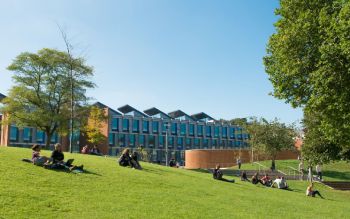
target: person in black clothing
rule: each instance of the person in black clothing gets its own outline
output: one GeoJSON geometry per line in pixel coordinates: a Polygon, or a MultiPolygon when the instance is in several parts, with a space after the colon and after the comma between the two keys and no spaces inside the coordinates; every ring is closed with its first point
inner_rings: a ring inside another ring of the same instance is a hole
{"type": "Polygon", "coordinates": [[[243,171],[241,175],[241,181],[246,181],[250,182],[245,171],[243,171]]]}
{"type": "Polygon", "coordinates": [[[217,180],[223,180],[221,181],[231,182],[233,183],[234,182],[233,178],[232,180],[230,180],[223,178],[223,174],[220,169],[220,165],[217,164],[214,170],[213,171],[213,178],[217,180]]]}
{"type": "Polygon", "coordinates": [[[169,163],[170,168],[171,167],[175,167],[176,166],[176,162],[174,158],[172,158],[169,163]]]}
{"type": "Polygon", "coordinates": [[[138,154],[137,152],[133,152],[131,156],[131,163],[135,169],[139,169],[141,170],[142,168],[138,161],[138,154]]]}
{"type": "Polygon", "coordinates": [[[131,162],[131,158],[129,153],[129,149],[127,148],[125,148],[122,153],[122,154],[118,160],[119,165],[122,166],[126,167],[127,166],[133,167],[133,164],[131,162]]]}
{"type": "Polygon", "coordinates": [[[91,149],[89,153],[92,155],[102,156],[102,155],[97,145],[94,145],[92,149],[91,149]]]}
{"type": "Polygon", "coordinates": [[[76,166],[72,165],[73,159],[71,159],[66,162],[64,162],[64,153],[63,155],[61,144],[58,143],[54,145],[55,149],[52,153],[49,161],[45,166],[51,169],[68,169],[71,171],[76,169],[83,170],[83,165],[79,166],[76,166]],[[51,165],[50,163],[51,161],[51,165]]]}
{"type": "Polygon", "coordinates": [[[259,177],[258,173],[256,173],[252,176],[251,180],[252,184],[256,184],[260,183],[264,185],[263,183],[259,178],[259,177]]]}

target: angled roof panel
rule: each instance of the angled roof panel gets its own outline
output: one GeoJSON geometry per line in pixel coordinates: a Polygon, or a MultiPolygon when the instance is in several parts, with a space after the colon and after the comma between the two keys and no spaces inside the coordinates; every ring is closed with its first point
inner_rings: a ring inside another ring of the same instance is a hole
{"type": "Polygon", "coordinates": [[[144,114],[145,113],[150,116],[155,116],[153,115],[161,114],[167,118],[171,119],[169,118],[172,118],[165,113],[154,107],[151,108],[146,110],[144,110],[144,114]]]}
{"type": "Polygon", "coordinates": [[[129,105],[125,105],[123,106],[118,108],[118,110],[124,114],[129,114],[127,113],[135,112],[141,116],[144,117],[149,117],[149,116],[143,113],[129,105]]]}
{"type": "Polygon", "coordinates": [[[100,108],[107,108],[112,112],[117,115],[121,115],[122,114],[117,111],[104,104],[100,102],[97,102],[92,105],[99,107],[100,108]]]}
{"type": "Polygon", "coordinates": [[[187,114],[180,110],[178,110],[168,113],[169,116],[175,119],[179,118],[180,117],[186,117],[186,120],[194,121],[194,118],[193,118],[187,114]]]}
{"type": "Polygon", "coordinates": [[[203,112],[202,112],[200,113],[199,113],[191,115],[194,119],[198,121],[200,120],[204,121],[202,120],[215,120],[215,119],[203,112]]]}
{"type": "Polygon", "coordinates": [[[4,99],[6,96],[0,93],[0,100],[1,102],[3,98],[4,99]]]}

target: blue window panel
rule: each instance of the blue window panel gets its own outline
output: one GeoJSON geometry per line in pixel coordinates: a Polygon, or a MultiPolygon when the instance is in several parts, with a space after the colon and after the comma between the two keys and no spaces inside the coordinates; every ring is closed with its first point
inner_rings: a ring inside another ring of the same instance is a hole
{"type": "Polygon", "coordinates": [[[118,131],[119,129],[119,119],[117,118],[112,118],[112,123],[111,127],[112,131],[118,131]]]}
{"type": "Polygon", "coordinates": [[[10,141],[18,141],[18,128],[14,126],[11,126],[10,129],[10,141]]]}
{"type": "Polygon", "coordinates": [[[187,125],[185,124],[181,124],[180,127],[180,133],[183,137],[184,136],[186,135],[186,131],[187,125]]]}
{"type": "Polygon", "coordinates": [[[115,144],[115,137],[114,133],[109,133],[109,144],[110,146],[114,146],[115,144]]]}
{"type": "Polygon", "coordinates": [[[36,142],[39,143],[43,143],[45,140],[45,133],[43,131],[39,130],[37,130],[36,135],[36,142]]]}
{"type": "Polygon", "coordinates": [[[219,137],[220,128],[217,126],[215,126],[214,131],[214,137],[219,137]]]}
{"type": "Polygon", "coordinates": [[[134,147],[135,145],[135,135],[131,134],[130,136],[129,134],[129,146],[134,147]]]}
{"type": "Polygon", "coordinates": [[[152,129],[153,133],[158,133],[159,131],[159,122],[157,121],[153,121],[152,124],[152,129]]]}
{"type": "Polygon", "coordinates": [[[199,138],[195,138],[194,140],[194,144],[197,149],[200,145],[200,139],[199,138]]]}
{"type": "Polygon", "coordinates": [[[129,119],[123,119],[123,131],[129,131],[129,119]]]}
{"type": "Polygon", "coordinates": [[[198,125],[197,128],[197,136],[201,136],[199,137],[203,136],[203,125],[198,125]]]}
{"type": "Polygon", "coordinates": [[[143,121],[143,132],[145,133],[149,133],[149,121],[143,121]]]}
{"type": "Polygon", "coordinates": [[[51,143],[57,143],[58,141],[58,134],[56,133],[54,133],[51,138],[51,143]]]}
{"type": "Polygon", "coordinates": [[[126,145],[126,135],[124,134],[120,134],[118,140],[120,148],[121,147],[127,146],[126,145]]]}
{"type": "Polygon", "coordinates": [[[177,133],[177,123],[172,123],[171,126],[171,134],[176,135],[177,133]]]}
{"type": "Polygon", "coordinates": [[[139,135],[139,143],[138,141],[139,145],[140,146],[144,146],[145,144],[145,136],[143,135],[139,135]]]}
{"type": "Polygon", "coordinates": [[[203,139],[203,145],[204,147],[208,147],[209,141],[208,143],[208,139],[203,139]]]}
{"type": "Polygon", "coordinates": [[[179,137],[177,140],[177,147],[179,150],[183,149],[183,137],[179,137]]]}
{"type": "Polygon", "coordinates": [[[235,129],[232,127],[229,128],[230,137],[231,139],[235,139],[235,129]]]}
{"type": "Polygon", "coordinates": [[[214,139],[213,142],[212,146],[218,146],[218,143],[216,139],[214,139]]]}
{"type": "Polygon", "coordinates": [[[166,137],[162,136],[159,136],[158,143],[159,141],[159,145],[160,147],[164,146],[164,138],[166,137]]]}
{"type": "Polygon", "coordinates": [[[211,126],[206,126],[206,137],[211,137],[212,133],[211,135],[211,126]]]}
{"type": "Polygon", "coordinates": [[[31,142],[32,140],[32,130],[31,128],[25,127],[23,130],[23,140],[27,142],[31,142]]]}
{"type": "Polygon", "coordinates": [[[189,124],[189,134],[190,136],[194,136],[194,124],[189,124]]]}
{"type": "Polygon", "coordinates": [[[188,148],[192,146],[192,139],[190,138],[186,138],[186,147],[188,148]]]}
{"type": "Polygon", "coordinates": [[[222,127],[222,136],[223,138],[227,138],[227,127],[222,127]]]}
{"type": "Polygon", "coordinates": [[[155,143],[155,136],[153,135],[149,135],[148,140],[148,146],[150,147],[154,147],[155,143]]]}
{"type": "Polygon", "coordinates": [[[174,137],[168,137],[168,146],[170,147],[174,146],[174,137]]]}
{"type": "Polygon", "coordinates": [[[139,120],[133,120],[133,132],[136,132],[134,133],[139,132],[139,120]]]}

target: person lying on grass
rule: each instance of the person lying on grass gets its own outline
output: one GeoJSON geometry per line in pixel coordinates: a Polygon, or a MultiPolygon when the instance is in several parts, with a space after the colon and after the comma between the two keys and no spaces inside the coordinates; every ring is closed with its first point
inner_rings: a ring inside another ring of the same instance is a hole
{"type": "Polygon", "coordinates": [[[313,190],[313,183],[311,183],[307,188],[306,192],[306,196],[316,197],[314,196],[319,195],[322,199],[324,198],[320,193],[318,190],[313,190]]]}
{"type": "Polygon", "coordinates": [[[272,182],[271,186],[273,189],[275,184],[276,184],[278,189],[288,189],[288,185],[284,177],[282,176],[283,177],[278,177],[272,182]]]}
{"type": "Polygon", "coordinates": [[[47,163],[45,165],[46,168],[55,169],[67,169],[71,171],[76,170],[77,170],[83,171],[83,165],[79,166],[72,165],[73,159],[71,159],[66,162],[64,162],[64,153],[63,155],[61,144],[58,143],[54,145],[55,149],[52,153],[51,156],[51,157],[47,163]]]}
{"type": "Polygon", "coordinates": [[[40,166],[43,166],[48,160],[48,158],[44,156],[40,156],[41,146],[37,144],[34,144],[32,147],[33,152],[32,153],[32,160],[33,164],[40,166]]]}
{"type": "Polygon", "coordinates": [[[232,180],[234,179],[230,180],[223,178],[223,174],[220,169],[220,165],[218,163],[213,171],[213,178],[217,180],[221,180],[223,181],[230,182],[234,183],[236,181],[232,180]]]}
{"type": "Polygon", "coordinates": [[[122,154],[118,160],[119,165],[125,167],[130,166],[132,168],[137,169],[141,169],[141,167],[137,160],[138,158],[137,159],[137,154],[135,154],[136,156],[130,156],[130,150],[129,148],[125,148],[122,153],[122,154]],[[135,160],[136,158],[136,162],[135,160]]]}

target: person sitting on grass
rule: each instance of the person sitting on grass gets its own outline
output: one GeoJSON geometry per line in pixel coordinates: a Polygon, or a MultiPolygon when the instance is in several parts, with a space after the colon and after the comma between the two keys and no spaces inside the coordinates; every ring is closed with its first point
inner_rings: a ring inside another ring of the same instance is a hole
{"type": "Polygon", "coordinates": [[[245,171],[243,171],[241,175],[241,181],[246,181],[250,182],[245,171]]]}
{"type": "Polygon", "coordinates": [[[138,161],[138,153],[134,151],[131,156],[131,162],[134,168],[141,170],[142,168],[138,161]]]}
{"type": "Polygon", "coordinates": [[[256,173],[252,176],[251,180],[252,184],[258,184],[260,182],[261,183],[260,179],[259,178],[258,173],[256,173]]]}
{"type": "Polygon", "coordinates": [[[32,160],[33,164],[40,166],[43,166],[48,160],[48,158],[44,156],[40,156],[40,153],[41,149],[40,145],[36,144],[35,143],[32,147],[33,152],[32,153],[32,160]]]}
{"type": "Polygon", "coordinates": [[[53,169],[67,169],[71,171],[76,170],[84,171],[83,170],[83,165],[79,166],[72,165],[73,159],[70,159],[66,162],[64,162],[64,153],[63,155],[61,144],[58,143],[54,145],[55,149],[53,152],[52,152],[50,160],[47,162],[45,166],[48,168],[53,169]]]}
{"type": "Polygon", "coordinates": [[[125,167],[129,166],[132,167],[133,167],[133,165],[131,161],[131,158],[129,152],[130,152],[129,148],[125,148],[122,153],[122,154],[118,160],[119,165],[125,167]]]}
{"type": "Polygon", "coordinates": [[[99,150],[97,145],[94,145],[92,149],[91,149],[89,153],[92,155],[101,156],[102,156],[102,155],[100,151],[101,150],[99,150]]]}
{"type": "Polygon", "coordinates": [[[271,186],[273,189],[275,184],[276,184],[278,189],[288,189],[288,185],[284,177],[282,176],[283,177],[278,177],[272,182],[271,186]]]}
{"type": "Polygon", "coordinates": [[[260,180],[261,184],[265,185],[266,186],[271,186],[272,182],[272,180],[270,180],[270,179],[268,175],[269,174],[265,174],[260,180]]]}
{"type": "Polygon", "coordinates": [[[319,195],[322,199],[324,198],[320,193],[318,190],[313,190],[313,183],[311,183],[307,188],[306,192],[306,196],[316,197],[314,196],[319,195]]]}
{"type": "Polygon", "coordinates": [[[89,154],[89,152],[90,150],[88,145],[86,145],[82,148],[81,153],[84,154],[89,154]]]}
{"type": "Polygon", "coordinates": [[[220,165],[218,163],[213,171],[213,178],[217,180],[221,180],[223,181],[235,183],[234,182],[233,178],[232,180],[230,180],[223,178],[223,174],[220,169],[220,165]]]}

